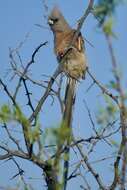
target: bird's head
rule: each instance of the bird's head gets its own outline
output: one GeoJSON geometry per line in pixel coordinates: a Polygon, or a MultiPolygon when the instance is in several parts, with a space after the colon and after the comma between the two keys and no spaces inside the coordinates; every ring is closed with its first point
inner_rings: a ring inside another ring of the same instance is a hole
{"type": "Polygon", "coordinates": [[[54,7],[50,14],[48,18],[48,23],[51,28],[52,31],[55,32],[59,32],[70,31],[71,29],[71,28],[60,11],[57,7],[54,7]]]}

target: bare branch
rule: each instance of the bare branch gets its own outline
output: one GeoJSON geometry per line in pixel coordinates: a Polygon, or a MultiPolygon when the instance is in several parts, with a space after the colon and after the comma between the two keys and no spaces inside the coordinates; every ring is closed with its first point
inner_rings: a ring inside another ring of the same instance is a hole
{"type": "Polygon", "coordinates": [[[95,83],[96,83],[98,87],[103,91],[101,92],[107,95],[118,105],[119,108],[120,106],[117,96],[114,96],[111,92],[107,91],[109,90],[105,88],[93,75],[89,70],[89,68],[87,71],[89,75],[92,79],[94,82],[95,83]]]}
{"type": "Polygon", "coordinates": [[[22,170],[16,160],[12,157],[11,160],[14,162],[18,169],[18,173],[16,174],[12,177],[11,176],[11,180],[18,176],[19,174],[21,176],[23,183],[24,181],[24,180],[22,176],[24,174],[24,170],[22,170]]]}
{"type": "Polygon", "coordinates": [[[0,145],[0,148],[4,150],[4,151],[8,153],[4,155],[0,155],[0,159],[1,161],[4,157],[8,158],[13,157],[11,156],[15,156],[25,159],[29,159],[29,155],[25,153],[18,150],[12,150],[10,149],[6,146],[0,145]],[[9,157],[7,157],[7,156],[8,156],[9,157]]]}
{"type": "Polygon", "coordinates": [[[9,91],[7,87],[3,81],[2,80],[1,78],[0,80],[0,84],[3,86],[4,90],[5,91],[7,95],[11,100],[14,105],[14,106],[18,107],[18,106],[15,100],[9,91]]]}
{"type": "Polygon", "coordinates": [[[89,3],[87,8],[84,13],[84,15],[80,18],[76,32],[74,37],[72,43],[73,44],[79,34],[84,22],[89,14],[90,14],[93,7],[94,1],[95,0],[89,0],[89,3]]]}
{"type": "Polygon", "coordinates": [[[4,124],[4,127],[7,133],[9,138],[11,139],[14,144],[16,144],[16,145],[19,151],[20,150],[22,153],[23,151],[19,144],[19,141],[14,138],[11,134],[6,124],[4,124]]]}
{"type": "MultiPolygon", "coordinates": [[[[36,48],[31,57],[31,59],[27,64],[25,68],[21,77],[20,78],[16,88],[15,92],[13,96],[13,97],[15,100],[19,89],[21,85],[22,77],[23,79],[26,73],[27,73],[28,69],[31,65],[32,64],[35,62],[35,57],[38,52],[42,46],[48,45],[46,44],[49,42],[45,41],[47,42],[42,43],[36,48]]],[[[13,58],[12,52],[10,52],[10,56],[11,60],[15,60],[13,58]]]]}
{"type": "MultiPolygon", "coordinates": [[[[76,146],[79,151],[80,154],[83,159],[83,160],[87,167],[90,173],[92,174],[96,181],[99,186],[99,187],[101,190],[105,190],[106,189],[102,182],[102,180],[100,178],[99,174],[97,173],[96,172],[89,162],[87,157],[88,156],[84,154],[80,146],[77,144],[76,146]]],[[[75,143],[74,137],[73,139],[74,143],[75,143]]]]}
{"type": "Polygon", "coordinates": [[[119,181],[119,171],[118,173],[120,163],[121,155],[123,154],[122,164],[121,175],[121,190],[123,190],[125,189],[126,177],[127,159],[127,137],[126,139],[127,131],[127,120],[126,115],[127,111],[125,99],[125,95],[124,91],[122,87],[122,84],[121,79],[118,72],[118,66],[114,52],[112,44],[111,37],[105,34],[106,40],[107,42],[112,64],[114,77],[116,81],[117,89],[118,92],[120,97],[119,99],[120,99],[119,107],[120,113],[121,130],[122,138],[120,148],[119,148],[117,157],[115,162],[114,163],[114,178],[113,182],[111,186],[112,190],[114,190],[116,186],[119,181]]]}
{"type": "Polygon", "coordinates": [[[58,67],[51,78],[48,84],[47,90],[46,88],[44,95],[40,98],[40,99],[34,111],[29,118],[29,121],[32,122],[37,116],[40,111],[43,104],[47,98],[51,90],[51,88],[53,84],[55,81],[55,80],[60,73],[61,73],[61,69],[58,67]]]}
{"type": "Polygon", "coordinates": [[[29,105],[32,111],[33,112],[34,112],[34,108],[32,104],[31,97],[30,96],[31,94],[28,89],[26,82],[26,81],[23,77],[22,81],[23,79],[24,88],[25,86],[26,95],[28,99],[28,101],[27,105],[29,105]]]}

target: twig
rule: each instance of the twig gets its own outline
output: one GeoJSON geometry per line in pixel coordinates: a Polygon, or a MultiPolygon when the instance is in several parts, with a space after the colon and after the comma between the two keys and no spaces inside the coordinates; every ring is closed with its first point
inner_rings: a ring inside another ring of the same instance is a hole
{"type": "Polygon", "coordinates": [[[24,182],[24,178],[23,180],[22,175],[24,174],[24,170],[22,170],[16,160],[12,157],[11,156],[11,160],[14,162],[18,169],[18,173],[11,177],[11,181],[13,179],[19,175],[21,176],[23,182],[24,182]]]}
{"type": "Polygon", "coordinates": [[[72,147],[78,144],[83,143],[90,143],[90,145],[92,141],[99,140],[107,139],[108,138],[120,131],[120,126],[118,129],[113,132],[110,133],[106,135],[103,135],[103,133],[96,136],[92,136],[88,138],[84,139],[76,140],[74,144],[73,142],[70,146],[72,147]]]}
{"type": "Polygon", "coordinates": [[[27,105],[29,105],[32,111],[33,112],[34,112],[34,108],[32,104],[32,102],[30,96],[31,94],[28,89],[26,82],[26,81],[23,77],[23,83],[25,88],[27,99],[28,97],[28,101],[27,105]]]}
{"type": "Polygon", "coordinates": [[[83,101],[86,109],[88,113],[88,115],[90,119],[91,125],[92,123],[92,128],[96,135],[98,136],[98,132],[96,131],[95,124],[92,117],[90,110],[85,100],[85,98],[83,101]]]}
{"type": "Polygon", "coordinates": [[[64,110],[64,103],[61,97],[61,90],[63,79],[63,75],[61,73],[60,80],[58,85],[58,89],[56,93],[58,99],[60,104],[61,112],[62,114],[64,110]]]}
{"type": "Polygon", "coordinates": [[[9,91],[7,87],[3,81],[2,80],[1,78],[0,80],[0,84],[3,86],[4,90],[8,96],[11,100],[15,107],[18,107],[17,103],[9,91]]]}
{"type": "Polygon", "coordinates": [[[8,146],[0,145],[0,148],[4,150],[6,152],[8,152],[4,155],[0,155],[0,160],[2,160],[4,158],[5,159],[4,157],[6,157],[6,159],[9,158],[13,156],[16,156],[24,159],[28,159],[29,157],[30,156],[25,153],[18,150],[12,150],[7,147],[8,146]]]}
{"type": "Polygon", "coordinates": [[[13,143],[14,141],[14,145],[15,143],[18,149],[19,150],[23,152],[23,151],[20,146],[18,140],[15,139],[11,134],[6,124],[4,124],[4,127],[9,137],[12,141],[13,143]]]}
{"type": "Polygon", "coordinates": [[[29,121],[32,122],[37,116],[40,111],[42,106],[49,94],[51,90],[51,88],[53,84],[55,81],[55,80],[60,73],[61,73],[61,69],[58,67],[51,78],[50,79],[49,84],[48,82],[48,87],[46,89],[44,94],[40,99],[34,111],[29,118],[29,121]]]}
{"type": "MultiPolygon", "coordinates": [[[[105,190],[106,189],[102,182],[98,173],[96,173],[96,172],[89,162],[88,159],[87,155],[84,154],[80,146],[77,144],[76,146],[80,154],[83,159],[83,160],[87,167],[89,171],[93,176],[98,184],[100,189],[103,190],[105,190]]],[[[74,144],[75,142],[74,137],[73,139],[74,144]]]]}
{"type": "MultiPolygon", "coordinates": [[[[33,77],[28,76],[30,75],[25,74],[23,79],[26,80],[30,81],[31,83],[38,86],[39,87],[45,88],[46,90],[47,86],[45,85],[43,84],[48,82],[46,81],[40,81],[42,80],[38,81],[31,78],[33,77]]],[[[15,74],[16,74],[20,77],[22,77],[23,73],[23,72],[19,70],[15,67],[14,70],[15,70],[15,74]]],[[[55,94],[56,94],[56,90],[55,92],[52,88],[51,91],[52,92],[55,94]]],[[[50,94],[49,93],[49,95],[50,95],[50,94]]]]}
{"type": "MultiPolygon", "coordinates": [[[[84,181],[87,187],[86,190],[91,190],[90,184],[89,183],[86,178],[82,173],[80,170],[80,175],[84,181]]],[[[81,187],[81,186],[80,185],[80,187],[81,187]]]]}
{"type": "MultiPolygon", "coordinates": [[[[108,138],[112,136],[118,132],[120,131],[120,126],[119,128],[112,132],[106,135],[102,134],[105,132],[101,132],[103,133],[96,135],[98,136],[92,136],[88,138],[84,139],[83,138],[78,140],[74,140],[76,141],[72,143],[71,142],[70,147],[73,147],[79,144],[84,143],[89,143],[90,144],[94,141],[99,140],[103,140],[108,138]]],[[[65,152],[66,148],[65,146],[62,150],[61,148],[61,151],[59,153],[61,154],[65,152]]],[[[57,154],[53,154],[51,157],[51,159],[55,157],[56,155],[57,154]]],[[[55,145],[50,145],[53,146],[57,146],[55,145]]]]}
{"type": "Polygon", "coordinates": [[[110,190],[115,190],[116,186],[119,181],[119,166],[121,158],[121,157],[123,150],[123,143],[121,140],[121,144],[117,154],[117,157],[114,163],[114,178],[112,183],[110,187],[110,190]]]}
{"type": "Polygon", "coordinates": [[[113,100],[114,100],[114,101],[118,106],[119,108],[120,106],[117,96],[115,96],[109,91],[108,90],[108,89],[103,86],[93,75],[89,70],[88,68],[87,72],[94,82],[95,83],[96,83],[98,87],[103,91],[101,92],[107,95],[113,100]]]}
{"type": "Polygon", "coordinates": [[[123,153],[122,165],[121,174],[121,190],[123,190],[125,189],[126,177],[127,159],[127,140],[126,136],[127,132],[127,121],[126,114],[127,112],[125,100],[125,94],[123,88],[122,89],[121,79],[118,72],[118,67],[117,60],[116,60],[112,44],[111,37],[105,34],[106,39],[110,55],[111,59],[111,61],[113,69],[114,77],[116,81],[117,89],[118,92],[120,97],[120,102],[119,106],[120,114],[121,130],[122,138],[120,148],[119,148],[117,157],[115,162],[114,163],[114,178],[113,182],[111,186],[112,189],[110,190],[114,190],[115,189],[117,184],[119,181],[119,174],[118,169],[119,171],[120,160],[123,153]]]}
{"type": "MultiPolygon", "coordinates": [[[[60,80],[60,83],[58,85],[58,89],[56,92],[55,90],[51,88],[51,92],[49,94],[50,96],[55,95],[57,97],[60,104],[61,112],[63,112],[64,108],[64,103],[63,102],[60,94],[62,82],[62,79],[63,75],[60,80]]],[[[47,82],[43,81],[43,82],[32,79],[29,75],[26,74],[28,73],[25,74],[23,79],[26,80],[30,81],[31,83],[40,87],[47,89],[47,85],[45,85],[43,84],[48,82],[46,81],[47,82]]],[[[15,67],[15,69],[14,69],[16,74],[20,77],[22,77],[23,73],[24,72],[22,72],[15,67]]]]}
{"type": "Polygon", "coordinates": [[[89,14],[89,12],[90,14],[93,7],[94,1],[95,0],[89,0],[89,3],[87,8],[84,13],[84,14],[80,19],[78,23],[78,26],[76,32],[72,41],[72,44],[71,45],[74,43],[79,34],[84,23],[84,22],[89,14]]]}
{"type": "Polygon", "coordinates": [[[7,158],[11,158],[13,156],[21,158],[26,160],[30,160],[31,161],[37,165],[41,168],[42,168],[42,169],[46,167],[46,165],[45,161],[44,161],[41,159],[40,159],[34,155],[33,155],[30,159],[29,154],[22,152],[18,150],[12,150],[7,147],[8,146],[0,145],[0,148],[4,150],[6,152],[8,152],[2,155],[0,155],[0,160],[7,159],[7,158]]]}
{"type": "MultiPolygon", "coordinates": [[[[33,64],[35,61],[35,56],[42,46],[48,45],[46,44],[49,42],[45,41],[47,42],[42,43],[36,48],[31,57],[31,59],[27,64],[25,68],[21,77],[20,78],[16,88],[15,92],[13,96],[14,99],[16,99],[17,94],[21,84],[22,78],[24,78],[25,74],[27,73],[28,69],[32,63],[33,64]]],[[[10,53],[10,58],[13,59],[13,56],[11,52],[10,53]]]]}
{"type": "MultiPolygon", "coordinates": [[[[9,91],[7,87],[2,80],[1,78],[0,81],[0,82],[4,88],[4,90],[8,96],[11,100],[17,110],[19,110],[19,107],[16,101],[13,97],[9,91]]],[[[23,128],[23,133],[24,131],[23,135],[24,133],[24,137],[27,149],[29,152],[30,147],[29,143],[28,140],[29,142],[28,136],[25,132],[25,127],[26,126],[22,125],[22,122],[21,124],[23,128]]]]}

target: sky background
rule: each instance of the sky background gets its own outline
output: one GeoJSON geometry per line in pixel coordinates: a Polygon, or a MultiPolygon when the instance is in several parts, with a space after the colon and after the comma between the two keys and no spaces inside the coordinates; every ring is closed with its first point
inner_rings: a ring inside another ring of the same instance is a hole
{"type": "MultiPolygon", "coordinates": [[[[46,18],[43,16],[48,14],[47,13],[44,8],[43,4],[41,0],[21,0],[23,1],[15,0],[5,0],[0,2],[0,21],[1,25],[0,30],[0,59],[1,57],[0,66],[0,77],[5,80],[11,92],[15,89],[16,79],[12,82],[10,79],[12,75],[11,71],[9,70],[10,66],[9,61],[9,48],[17,48],[21,42],[26,41],[20,49],[20,53],[24,66],[31,58],[32,53],[39,44],[48,40],[48,45],[40,50],[36,57],[36,61],[31,68],[32,77],[37,80],[45,79],[43,75],[51,76],[57,66],[57,62],[53,50],[53,37],[52,33],[49,29],[46,18]],[[42,29],[35,24],[37,24],[43,25],[42,29]]],[[[92,47],[86,42],[86,51],[89,67],[99,81],[106,85],[112,78],[111,65],[110,58],[105,39],[102,33],[96,28],[97,22],[91,15],[87,19],[82,28],[82,33],[85,38],[92,43],[94,47],[92,47]]],[[[87,93],[85,93],[92,81],[86,75],[86,80],[81,82],[78,86],[77,96],[74,115],[73,124],[74,132],[76,136],[86,138],[93,134],[93,133],[87,112],[83,103],[84,98],[89,106],[94,119],[96,115],[97,106],[101,104],[103,98],[99,89],[95,86],[87,93]]],[[[123,73],[124,79],[124,86],[127,87],[127,77],[126,73],[127,65],[126,61],[127,49],[127,6],[125,4],[118,7],[116,13],[114,23],[114,30],[118,38],[113,40],[118,63],[120,64],[120,68],[123,73]]],[[[50,13],[50,11],[54,5],[58,5],[61,10],[72,27],[75,28],[77,21],[82,15],[86,6],[88,1],[82,0],[46,0],[50,13]]],[[[52,107],[51,105],[52,99],[49,98],[42,111],[41,119],[43,128],[52,127],[58,125],[60,121],[60,111],[57,100],[52,107]]],[[[19,159],[22,168],[25,169],[25,175],[28,183],[31,183],[36,190],[44,189],[40,178],[42,172],[37,167],[26,161],[22,163],[19,159]],[[39,179],[29,180],[28,177],[34,177],[39,179]]],[[[19,179],[9,180],[16,173],[16,168],[12,161],[8,162],[0,161],[0,186],[6,185],[13,186],[19,181],[19,179]]],[[[101,156],[104,156],[110,154],[110,150],[108,146],[100,145],[95,154],[93,159],[97,159],[101,156]]],[[[32,97],[34,105],[36,105],[37,101],[42,94],[42,89],[33,87],[29,83],[30,89],[33,93],[32,97]]],[[[96,165],[96,169],[100,172],[102,171],[104,175],[102,175],[106,182],[110,183],[111,174],[107,174],[110,170],[110,166],[103,172],[104,167],[101,165],[96,165]]],[[[28,110],[25,105],[27,100],[22,90],[18,97],[18,99],[25,113],[28,114],[28,110]]],[[[79,186],[78,178],[69,183],[68,190],[70,189],[77,190],[79,186]]],[[[0,92],[0,105],[8,101],[3,92],[0,92]]],[[[96,183],[93,189],[97,189],[96,183]]],[[[90,160],[93,160],[92,155],[90,160]]]]}

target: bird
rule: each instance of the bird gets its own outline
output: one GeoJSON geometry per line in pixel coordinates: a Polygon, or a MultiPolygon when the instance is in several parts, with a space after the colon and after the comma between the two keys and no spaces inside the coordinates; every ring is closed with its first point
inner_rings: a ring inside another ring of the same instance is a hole
{"type": "MultiPolygon", "coordinates": [[[[58,61],[59,65],[61,71],[64,72],[67,77],[67,83],[65,91],[64,104],[64,108],[62,120],[63,127],[67,129],[63,129],[63,130],[68,132],[64,143],[65,147],[65,152],[66,158],[64,162],[64,184],[64,190],[66,189],[68,176],[69,162],[69,156],[71,137],[72,133],[71,132],[72,119],[73,107],[75,103],[76,89],[76,85],[78,80],[85,78],[86,71],[88,66],[87,65],[87,61],[85,53],[84,42],[81,32],[78,35],[74,41],[74,37],[76,34],[76,30],[71,28],[61,12],[58,8],[59,7],[54,7],[48,17],[48,23],[53,33],[54,39],[54,52],[58,61]]],[[[58,150],[62,150],[63,144],[59,143],[58,150]]]]}
{"type": "Polygon", "coordinates": [[[54,7],[50,14],[48,18],[48,23],[53,33],[54,37],[54,51],[58,61],[60,63],[63,57],[65,56],[65,58],[61,65],[62,69],[62,70],[64,73],[72,78],[74,78],[77,80],[78,80],[85,77],[85,74],[88,66],[87,65],[87,61],[85,53],[84,42],[81,32],[79,34],[74,43],[72,44],[73,39],[76,32],[76,30],[71,28],[70,26],[59,9],[57,8],[59,7],[54,7]],[[66,57],[65,55],[66,53],[66,57]]]}

